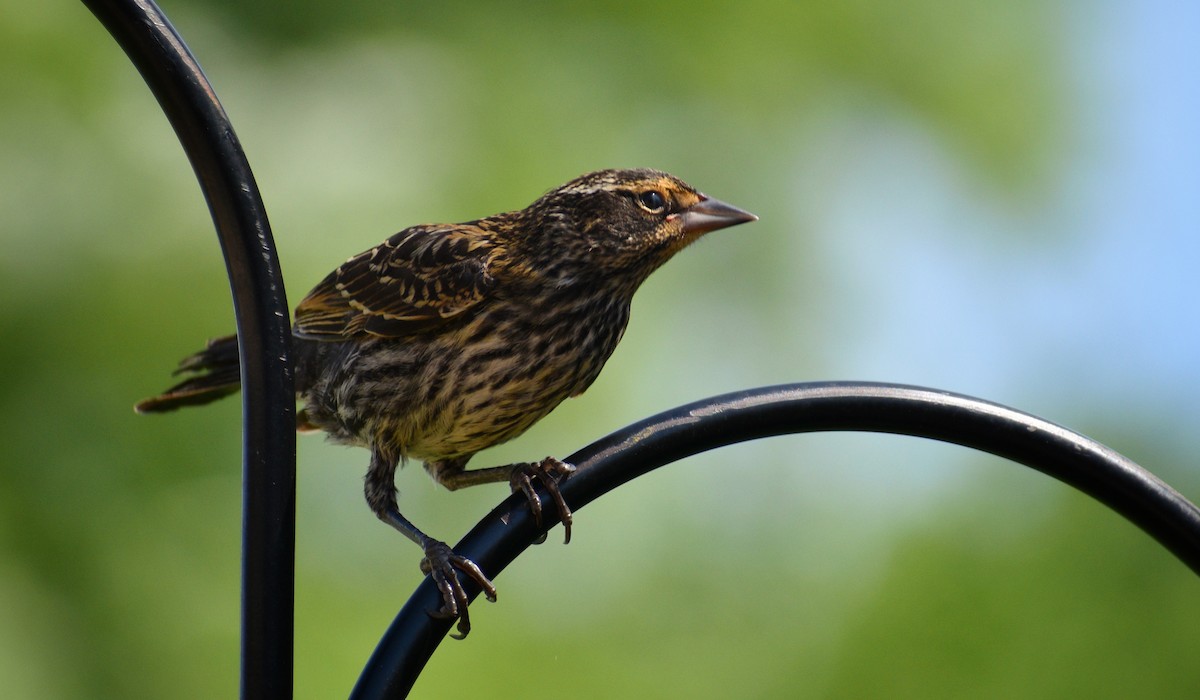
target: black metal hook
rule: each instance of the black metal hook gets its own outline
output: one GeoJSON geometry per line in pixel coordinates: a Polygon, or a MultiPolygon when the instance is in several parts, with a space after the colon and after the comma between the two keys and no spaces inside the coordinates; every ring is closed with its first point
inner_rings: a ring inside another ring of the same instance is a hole
{"type": "MultiPolygon", "coordinates": [[[[776,435],[829,431],[865,431],[911,435],[962,445],[1007,458],[1065,482],[1115,510],[1156,539],[1200,575],[1200,510],[1168,485],[1132,461],[1089,438],[1029,414],[975,398],[930,389],[892,384],[832,382],[767,387],[714,397],[653,416],[614,433],[566,458],[579,470],[560,485],[562,494],[574,511],[632,479],[679,459],[721,446],[776,435]]],[[[427,615],[440,606],[440,593],[425,579],[398,614],[366,666],[351,697],[359,700],[404,697],[453,622],[427,615]]],[[[493,578],[546,531],[537,529],[523,499],[515,496],[500,504],[454,547],[479,565],[493,578]]],[[[468,588],[472,598],[479,591],[468,588]]]]}
{"type": "Polygon", "coordinates": [[[125,51],[151,89],[176,132],[193,167],[211,211],[228,269],[238,330],[243,398],[243,558],[241,691],[244,698],[288,698],[292,697],[293,657],[295,507],[295,396],[290,366],[291,334],[288,305],[278,259],[265,210],[254,177],[230,122],[200,66],[160,9],[151,0],[83,0],[125,51]]]}

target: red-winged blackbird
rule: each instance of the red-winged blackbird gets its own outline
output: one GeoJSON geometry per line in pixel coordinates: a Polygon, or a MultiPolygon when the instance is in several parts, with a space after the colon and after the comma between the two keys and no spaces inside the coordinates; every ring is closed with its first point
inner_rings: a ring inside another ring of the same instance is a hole
{"type": "MultiPolygon", "coordinates": [[[[476,452],[518,436],[568,397],[585,392],[615,348],[627,325],[631,298],[641,283],[671,256],[707,232],[757,219],[754,215],[704,195],[668,173],[642,169],[593,171],[549,192],[526,208],[460,224],[413,226],[345,262],[321,282],[297,307],[293,329],[296,391],[304,406],[298,417],[298,429],[323,429],[334,442],[367,447],[373,456],[365,479],[366,500],[377,516],[423,547],[422,570],[432,575],[443,596],[442,616],[459,617],[458,631],[464,636],[470,629],[465,596],[455,568],[474,579],[491,601],[496,589],[475,564],[419,530],[398,512],[393,474],[407,458],[420,459],[434,480],[450,489],[506,480],[524,493],[540,523],[541,507],[532,482],[538,479],[554,499],[569,542],[572,517],[556,483],[574,468],[556,459],[466,471],[464,466],[476,452]]],[[[140,412],[159,412],[212,401],[239,389],[237,337],[213,339],[206,349],[181,361],[179,371],[194,375],[135,408],[140,412]]]]}

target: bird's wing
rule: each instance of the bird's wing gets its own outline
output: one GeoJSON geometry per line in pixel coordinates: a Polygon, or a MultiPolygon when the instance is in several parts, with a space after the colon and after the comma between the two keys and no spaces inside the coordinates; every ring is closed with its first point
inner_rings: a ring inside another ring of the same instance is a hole
{"type": "Polygon", "coordinates": [[[449,226],[415,226],[396,234],[381,244],[350,259],[331,273],[302,300],[296,309],[294,331],[297,336],[319,340],[339,340],[364,334],[386,337],[399,337],[434,326],[475,306],[485,299],[496,283],[488,267],[499,251],[482,229],[471,223],[449,226]]]}

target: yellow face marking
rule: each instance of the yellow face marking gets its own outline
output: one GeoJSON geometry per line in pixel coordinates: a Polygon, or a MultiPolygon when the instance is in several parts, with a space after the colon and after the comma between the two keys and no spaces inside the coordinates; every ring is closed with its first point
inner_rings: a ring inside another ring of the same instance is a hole
{"type": "Polygon", "coordinates": [[[629,189],[636,194],[640,194],[652,191],[656,191],[662,195],[668,204],[668,208],[675,210],[685,209],[701,201],[701,197],[687,189],[681,188],[678,182],[670,178],[660,177],[651,180],[647,180],[637,183],[629,189]]]}
{"type": "Polygon", "coordinates": [[[679,209],[686,209],[702,201],[701,195],[690,191],[684,190],[674,193],[674,197],[679,209]]]}

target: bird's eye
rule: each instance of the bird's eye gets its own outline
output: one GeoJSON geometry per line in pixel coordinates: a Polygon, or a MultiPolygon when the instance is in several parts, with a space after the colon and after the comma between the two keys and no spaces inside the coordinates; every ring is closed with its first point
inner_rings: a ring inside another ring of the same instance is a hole
{"type": "Polygon", "coordinates": [[[662,213],[665,209],[666,203],[662,194],[656,190],[648,190],[637,195],[637,200],[640,206],[651,213],[662,213]]]}

